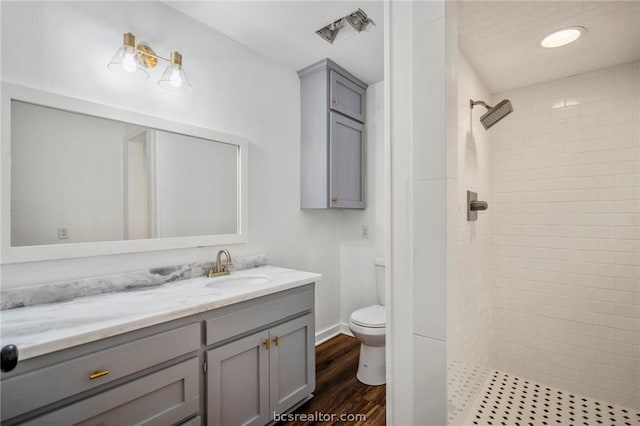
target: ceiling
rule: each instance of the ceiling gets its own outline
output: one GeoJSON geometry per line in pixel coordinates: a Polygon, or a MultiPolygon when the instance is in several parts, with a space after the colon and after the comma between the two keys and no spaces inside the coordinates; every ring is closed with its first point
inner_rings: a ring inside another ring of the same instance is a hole
{"type": "Polygon", "coordinates": [[[625,63],[640,59],[640,1],[460,1],[458,5],[459,41],[461,49],[492,93],[525,86],[625,63]],[[555,49],[545,49],[540,46],[540,41],[551,32],[567,26],[584,26],[587,32],[575,43],[555,49]]]}
{"type": "Polygon", "coordinates": [[[373,83],[383,80],[383,14],[382,1],[343,1],[165,1],[169,6],[245,45],[264,56],[297,70],[325,58],[329,57],[367,83],[373,83]],[[333,45],[320,38],[315,32],[327,24],[358,9],[359,7],[377,24],[368,31],[333,45]]]}

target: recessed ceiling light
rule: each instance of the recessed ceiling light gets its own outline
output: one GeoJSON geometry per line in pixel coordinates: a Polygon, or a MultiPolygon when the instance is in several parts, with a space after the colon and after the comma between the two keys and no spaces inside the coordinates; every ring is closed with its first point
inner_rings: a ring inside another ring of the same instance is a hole
{"type": "Polygon", "coordinates": [[[585,30],[585,28],[576,26],[562,29],[555,32],[551,34],[544,38],[541,42],[541,46],[547,48],[555,48],[567,45],[577,40],[582,34],[585,30]]]}

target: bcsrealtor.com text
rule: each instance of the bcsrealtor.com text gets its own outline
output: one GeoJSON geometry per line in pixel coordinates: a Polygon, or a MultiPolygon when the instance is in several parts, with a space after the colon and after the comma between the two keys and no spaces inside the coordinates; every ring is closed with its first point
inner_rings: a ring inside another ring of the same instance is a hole
{"type": "Polygon", "coordinates": [[[358,413],[344,413],[340,414],[334,413],[325,413],[316,411],[312,413],[290,413],[280,414],[274,412],[274,422],[308,422],[310,423],[315,422],[366,422],[367,418],[366,414],[358,413]]]}

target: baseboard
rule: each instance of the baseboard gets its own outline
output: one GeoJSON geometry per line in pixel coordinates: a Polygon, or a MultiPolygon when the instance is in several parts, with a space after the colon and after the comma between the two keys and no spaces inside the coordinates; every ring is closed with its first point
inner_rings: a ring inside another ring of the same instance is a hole
{"type": "Polygon", "coordinates": [[[340,323],[340,333],[343,334],[347,335],[351,337],[355,337],[347,324],[342,323],[341,325],[340,323]]]}
{"type": "Polygon", "coordinates": [[[340,334],[344,334],[353,337],[353,335],[350,330],[347,324],[339,323],[320,331],[316,332],[315,339],[315,345],[317,346],[340,334]]]}

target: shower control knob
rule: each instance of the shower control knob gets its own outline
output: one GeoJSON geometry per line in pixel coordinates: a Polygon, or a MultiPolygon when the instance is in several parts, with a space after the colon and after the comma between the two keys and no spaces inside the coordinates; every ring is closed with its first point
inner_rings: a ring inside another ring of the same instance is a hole
{"type": "Polygon", "coordinates": [[[3,372],[7,372],[13,370],[17,366],[18,360],[18,348],[14,345],[10,344],[3,347],[0,352],[0,368],[3,372]]]}
{"type": "Polygon", "coordinates": [[[473,201],[471,202],[470,203],[470,210],[473,211],[480,211],[487,210],[489,204],[485,201],[473,201]]]}

